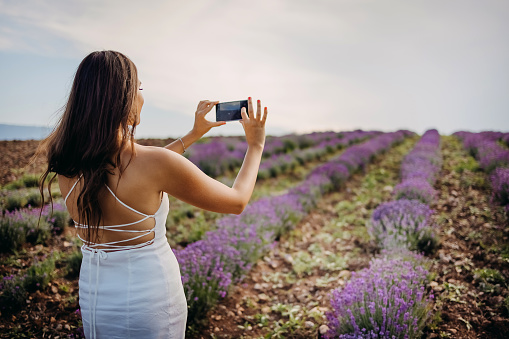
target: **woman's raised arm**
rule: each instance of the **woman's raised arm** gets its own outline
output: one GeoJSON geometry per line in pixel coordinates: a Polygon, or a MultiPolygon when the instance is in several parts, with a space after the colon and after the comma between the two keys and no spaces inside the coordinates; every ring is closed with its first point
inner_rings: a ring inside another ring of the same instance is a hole
{"type": "Polygon", "coordinates": [[[253,110],[251,98],[248,99],[249,118],[244,108],[241,113],[243,117],[240,121],[244,128],[248,148],[243,163],[235,181],[231,188],[212,178],[203,173],[200,169],[185,158],[177,154],[161,149],[158,153],[158,165],[154,172],[162,190],[183,201],[203,209],[216,212],[240,214],[248,203],[253,192],[265,142],[265,123],[267,116],[267,108],[265,108],[262,116],[261,104],[258,99],[256,115],[252,114],[253,110]]]}
{"type": "Polygon", "coordinates": [[[212,128],[220,126],[225,124],[226,122],[222,121],[216,122],[210,121],[206,119],[206,114],[219,102],[217,101],[201,100],[198,105],[195,114],[195,119],[193,129],[189,133],[182,137],[165,146],[166,149],[182,154],[191,145],[198,140],[212,128]]]}

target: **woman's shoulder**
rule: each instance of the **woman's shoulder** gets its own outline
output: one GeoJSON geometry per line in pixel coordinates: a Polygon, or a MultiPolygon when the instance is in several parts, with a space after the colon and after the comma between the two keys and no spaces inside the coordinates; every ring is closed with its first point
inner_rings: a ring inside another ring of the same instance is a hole
{"type": "Polygon", "coordinates": [[[144,171],[155,173],[169,170],[176,169],[182,161],[185,161],[185,158],[181,155],[177,153],[167,149],[163,147],[149,146],[145,146],[137,144],[135,146],[135,158],[136,167],[140,167],[144,169],[144,171]]]}
{"type": "Polygon", "coordinates": [[[167,157],[172,157],[179,155],[163,147],[152,146],[148,146],[137,144],[135,144],[135,156],[138,160],[145,161],[160,161],[162,157],[166,158],[167,157]]]}

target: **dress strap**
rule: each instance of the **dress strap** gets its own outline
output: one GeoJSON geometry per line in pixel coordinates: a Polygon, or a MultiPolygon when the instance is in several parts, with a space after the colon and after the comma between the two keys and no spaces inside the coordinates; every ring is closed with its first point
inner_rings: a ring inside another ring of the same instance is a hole
{"type": "Polygon", "coordinates": [[[64,200],[64,204],[66,204],[66,202],[71,193],[74,189],[78,183],[79,181],[83,176],[83,175],[82,173],[73,185],[66,196],[64,200]]]}
{"type": "Polygon", "coordinates": [[[150,217],[153,215],[148,215],[138,211],[135,209],[129,206],[120,200],[115,194],[109,187],[107,184],[106,186],[109,191],[120,204],[121,204],[132,211],[146,217],[150,217]]]}

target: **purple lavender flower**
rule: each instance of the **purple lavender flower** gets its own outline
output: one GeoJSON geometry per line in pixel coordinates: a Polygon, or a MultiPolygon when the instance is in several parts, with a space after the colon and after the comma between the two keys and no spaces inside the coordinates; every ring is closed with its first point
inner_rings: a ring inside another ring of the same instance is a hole
{"type": "Polygon", "coordinates": [[[490,178],[493,191],[492,196],[492,202],[505,207],[506,211],[509,211],[509,168],[497,168],[493,173],[490,178]]]}
{"type": "Polygon", "coordinates": [[[416,200],[410,200],[403,199],[384,203],[378,206],[373,213],[368,227],[368,231],[381,248],[387,249],[404,248],[429,252],[436,246],[436,240],[430,218],[433,212],[428,205],[422,203],[416,200]]]}
{"type": "Polygon", "coordinates": [[[372,260],[370,267],[359,272],[354,272],[351,279],[344,288],[340,288],[333,291],[330,299],[332,310],[326,314],[330,330],[327,334],[326,338],[389,338],[393,336],[397,338],[409,337],[413,338],[420,337],[422,330],[430,316],[431,302],[431,297],[427,296],[423,289],[428,271],[423,268],[424,257],[409,253],[413,260],[381,258],[372,260]]]}

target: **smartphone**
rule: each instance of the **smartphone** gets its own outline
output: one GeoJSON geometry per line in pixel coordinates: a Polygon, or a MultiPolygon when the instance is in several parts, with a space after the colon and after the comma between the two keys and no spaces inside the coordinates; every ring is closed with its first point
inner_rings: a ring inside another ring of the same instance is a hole
{"type": "Polygon", "coordinates": [[[248,100],[241,100],[239,101],[225,102],[216,104],[216,121],[227,121],[240,120],[242,119],[241,112],[242,107],[246,107],[246,114],[248,110],[248,100]]]}

